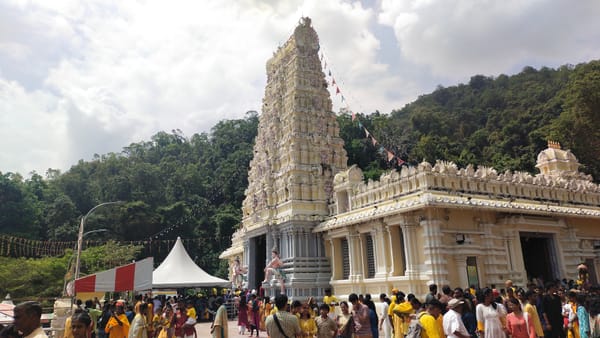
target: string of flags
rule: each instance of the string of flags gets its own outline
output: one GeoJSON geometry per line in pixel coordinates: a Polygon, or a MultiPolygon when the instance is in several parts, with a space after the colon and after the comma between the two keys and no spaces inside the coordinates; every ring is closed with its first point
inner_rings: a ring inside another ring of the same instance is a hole
{"type": "Polygon", "coordinates": [[[323,69],[323,71],[326,75],[327,84],[335,91],[335,96],[339,96],[344,109],[351,112],[351,118],[352,122],[357,122],[358,127],[365,131],[365,137],[370,140],[373,146],[377,148],[378,153],[386,158],[389,163],[397,164],[397,166],[402,166],[405,162],[399,156],[379,142],[367,128],[358,120],[356,112],[352,109],[350,107],[338,83],[337,83],[330,67],[328,67],[327,61],[322,51],[320,53],[320,59],[323,69]]]}
{"type": "MultiPolygon", "coordinates": [[[[47,256],[59,256],[64,255],[67,249],[75,250],[77,245],[77,241],[49,241],[35,240],[7,235],[0,234],[0,256],[9,257],[18,257],[37,258],[47,256]]],[[[166,247],[166,252],[169,252],[170,248],[174,245],[176,240],[172,239],[148,239],[150,240],[130,241],[116,241],[121,245],[127,245],[144,246],[145,250],[151,252],[156,249],[160,254],[161,248],[166,247]]],[[[185,246],[194,245],[201,245],[205,238],[195,238],[191,239],[182,239],[185,246]]],[[[97,240],[86,240],[83,247],[91,247],[104,245],[107,241],[97,240]]]]}
{"type": "Polygon", "coordinates": [[[186,215],[182,217],[175,223],[167,227],[162,229],[158,232],[154,234],[149,237],[149,241],[156,240],[172,231],[174,231],[182,225],[187,224],[193,222],[194,216],[198,216],[201,211],[197,206],[193,206],[191,214],[186,215]]]}

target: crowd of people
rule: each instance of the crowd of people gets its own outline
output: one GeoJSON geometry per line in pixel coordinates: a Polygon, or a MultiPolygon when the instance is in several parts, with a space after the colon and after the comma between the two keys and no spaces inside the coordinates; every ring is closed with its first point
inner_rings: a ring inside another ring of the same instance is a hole
{"type": "MultiPolygon", "coordinates": [[[[66,318],[63,337],[68,338],[197,338],[195,326],[198,318],[194,299],[179,297],[150,297],[146,295],[137,295],[132,303],[122,299],[107,301],[102,305],[98,300],[76,301],[72,314],[66,318]]],[[[39,303],[31,302],[26,302],[16,306],[14,310],[14,324],[3,329],[0,333],[0,338],[47,338],[40,324],[42,309],[39,303]]],[[[221,316],[219,320],[227,322],[227,313],[218,307],[223,303],[223,297],[215,297],[214,306],[220,310],[212,313],[213,317],[221,316]]]]}
{"type": "MultiPolygon", "coordinates": [[[[211,337],[222,338],[228,337],[228,304],[237,310],[237,330],[239,335],[278,338],[452,338],[600,338],[600,287],[591,287],[584,290],[572,289],[559,281],[546,283],[543,288],[535,284],[519,287],[506,280],[505,287],[499,290],[493,286],[480,289],[470,287],[463,289],[443,285],[440,293],[436,284],[429,285],[429,292],[423,299],[394,288],[389,295],[380,293],[377,304],[369,294],[361,295],[352,292],[346,300],[340,300],[328,289],[320,302],[311,297],[303,302],[296,300],[289,302],[285,293],[273,298],[261,297],[260,292],[243,290],[235,293],[229,292],[223,297],[214,297],[214,311],[210,311],[212,319],[211,337]]],[[[132,303],[121,300],[106,301],[102,306],[96,301],[79,302],[65,324],[64,338],[197,338],[195,327],[198,317],[194,299],[153,297],[138,295],[132,303]]],[[[47,338],[40,324],[41,306],[34,302],[25,302],[14,308],[14,324],[0,331],[0,338],[47,338]]]]}
{"type": "Polygon", "coordinates": [[[412,294],[408,294],[393,288],[390,295],[380,294],[378,307],[369,294],[362,295],[350,294],[347,301],[340,301],[328,290],[320,303],[311,298],[304,302],[294,301],[288,304],[285,294],[272,299],[257,296],[255,292],[243,291],[235,297],[238,311],[238,334],[258,337],[262,330],[271,338],[299,337],[304,338],[384,338],[540,338],[600,338],[600,288],[591,288],[587,290],[568,289],[569,285],[559,281],[549,282],[543,287],[532,284],[519,288],[506,280],[505,287],[499,290],[493,286],[477,289],[470,287],[463,289],[444,285],[439,293],[436,284],[429,285],[430,292],[422,300],[412,294]]]}

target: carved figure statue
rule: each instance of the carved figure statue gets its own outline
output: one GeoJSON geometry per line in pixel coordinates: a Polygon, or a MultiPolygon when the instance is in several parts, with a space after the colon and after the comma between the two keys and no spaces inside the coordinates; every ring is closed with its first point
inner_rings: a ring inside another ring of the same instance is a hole
{"type": "Polygon", "coordinates": [[[583,264],[579,264],[577,268],[578,272],[578,277],[577,284],[581,290],[587,290],[589,286],[589,274],[588,269],[586,265],[582,263],[583,264]]]}
{"type": "Polygon", "coordinates": [[[280,283],[281,293],[284,294],[285,292],[285,286],[284,282],[285,276],[282,270],[283,262],[281,261],[277,250],[273,249],[272,252],[272,259],[267,265],[264,270],[265,274],[265,278],[262,283],[268,283],[273,275],[277,279],[280,283]]]}
{"type": "Polygon", "coordinates": [[[247,272],[247,267],[245,267],[241,265],[239,257],[236,257],[232,268],[233,276],[233,283],[236,288],[241,289],[242,289],[243,286],[244,276],[247,272]]]}

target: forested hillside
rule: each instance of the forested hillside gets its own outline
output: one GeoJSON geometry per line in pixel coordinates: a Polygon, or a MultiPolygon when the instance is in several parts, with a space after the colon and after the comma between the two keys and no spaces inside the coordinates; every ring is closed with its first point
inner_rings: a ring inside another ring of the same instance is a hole
{"type": "MultiPolygon", "coordinates": [[[[53,170],[48,171],[45,177],[35,174],[27,179],[16,173],[0,173],[0,233],[28,239],[75,241],[79,218],[99,203],[107,201],[125,201],[120,205],[107,207],[94,213],[87,221],[86,230],[111,229],[94,236],[119,241],[143,241],[181,238],[202,238],[201,245],[187,249],[198,264],[209,272],[226,276],[226,266],[216,258],[230,243],[230,237],[240,220],[240,209],[247,183],[247,173],[258,122],[257,113],[250,112],[242,119],[221,121],[208,133],[185,136],[178,131],[157,133],[150,140],[125,146],[122,152],[96,156],[92,161],[81,161],[63,173],[53,170]]],[[[383,170],[393,169],[356,125],[359,121],[387,148],[393,150],[410,166],[424,160],[431,162],[440,159],[455,161],[460,167],[468,164],[492,166],[501,172],[507,169],[535,172],[535,160],[539,151],[546,148],[548,138],[560,142],[566,148],[571,148],[582,164],[582,171],[593,175],[596,181],[600,178],[600,137],[598,129],[600,118],[600,61],[585,64],[538,70],[528,67],[514,76],[501,75],[495,78],[476,75],[468,83],[446,88],[442,87],[389,114],[359,114],[355,122],[348,113],[340,113],[338,119],[349,159],[349,165],[358,164],[369,178],[377,178],[383,170]]],[[[153,255],[159,263],[167,252],[146,248],[139,255],[153,255]]],[[[15,256],[16,252],[0,250],[4,254],[15,256]]]]}
{"type": "MultiPolygon", "coordinates": [[[[220,262],[217,256],[229,246],[234,227],[240,222],[241,206],[247,181],[247,171],[258,126],[258,115],[250,111],[244,119],[220,121],[209,134],[196,134],[186,139],[179,131],[157,133],[150,141],[130,144],[122,152],[97,156],[91,161],[81,161],[64,173],[50,171],[45,179],[36,174],[25,181],[19,174],[8,173],[0,175],[0,232],[31,239],[47,239],[61,241],[74,241],[77,237],[79,218],[99,203],[107,201],[125,201],[120,205],[102,207],[92,214],[86,223],[86,231],[97,229],[109,229],[110,231],[90,235],[90,239],[114,239],[118,241],[165,241],[180,236],[185,239],[202,239],[201,244],[190,249],[190,255],[201,266],[211,273],[218,272],[220,262]]],[[[168,248],[154,244],[141,252],[142,255],[153,255],[157,264],[165,257],[168,248]]],[[[220,274],[225,274],[227,269],[221,269],[220,274]]]]}
{"type": "MultiPolygon", "coordinates": [[[[433,93],[421,96],[414,102],[388,115],[375,114],[362,118],[370,131],[387,146],[394,147],[404,160],[411,164],[416,164],[424,159],[430,162],[440,159],[455,161],[460,167],[468,164],[492,166],[500,172],[507,169],[520,170],[536,173],[535,162],[538,153],[547,147],[547,140],[559,141],[563,147],[572,150],[582,165],[581,170],[592,175],[597,182],[600,177],[600,133],[598,129],[600,118],[600,60],[576,66],[563,66],[558,69],[543,68],[538,70],[527,66],[521,73],[511,76],[501,75],[495,78],[478,75],[471,78],[468,84],[436,89],[433,93]]],[[[360,146],[355,140],[349,147],[347,138],[347,149],[359,150],[360,146]]],[[[359,158],[350,157],[364,167],[366,163],[359,158]]],[[[363,142],[372,154],[376,149],[363,142]]],[[[346,116],[342,125],[347,125],[350,117],[346,116]]],[[[353,152],[354,156],[361,157],[360,152],[353,152]]],[[[356,139],[362,135],[352,134],[356,139]]]]}

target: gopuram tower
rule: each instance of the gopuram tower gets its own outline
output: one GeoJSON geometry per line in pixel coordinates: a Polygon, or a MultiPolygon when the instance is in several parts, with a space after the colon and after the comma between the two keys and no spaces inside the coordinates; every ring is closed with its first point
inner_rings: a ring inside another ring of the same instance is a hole
{"type": "Polygon", "coordinates": [[[283,264],[281,269],[284,275],[285,292],[289,297],[302,298],[312,295],[322,295],[324,289],[329,287],[331,275],[329,262],[325,255],[322,237],[311,230],[329,215],[329,205],[333,191],[333,177],[338,172],[347,169],[347,158],[343,141],[339,136],[339,129],[319,57],[319,40],[309,18],[302,18],[293,34],[283,46],[279,47],[267,64],[267,81],[254,149],[254,156],[250,163],[249,184],[243,204],[243,219],[241,228],[233,235],[232,246],[220,256],[225,259],[241,258],[242,265],[247,267],[247,288],[252,289],[265,288],[265,295],[273,296],[280,292],[280,282],[275,278],[263,283],[264,269],[270,260],[272,250],[278,250],[283,264]]]}

